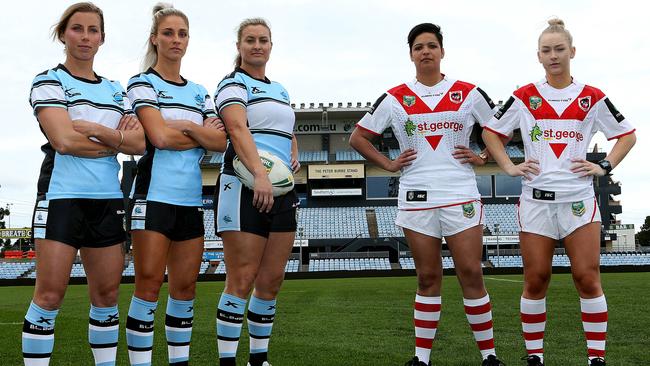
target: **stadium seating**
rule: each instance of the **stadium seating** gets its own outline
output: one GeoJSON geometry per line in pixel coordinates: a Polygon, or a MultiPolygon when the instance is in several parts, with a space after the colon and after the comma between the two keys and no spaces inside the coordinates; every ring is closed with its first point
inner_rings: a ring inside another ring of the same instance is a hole
{"type": "Polygon", "coordinates": [[[223,154],[218,152],[214,152],[211,157],[209,163],[212,164],[221,164],[223,161],[223,154]]]}
{"type": "MultiPolygon", "coordinates": [[[[629,253],[604,253],[600,255],[600,262],[601,266],[608,266],[631,265],[635,266],[646,265],[650,265],[650,253],[640,253],[633,252],[629,253]]],[[[523,267],[522,257],[518,255],[508,255],[499,257],[491,256],[487,259],[496,267],[504,268],[511,267],[523,267]]],[[[553,257],[553,267],[570,267],[570,261],[568,256],[564,254],[555,254],[553,257]]]]}
{"type": "Polygon", "coordinates": [[[519,147],[512,145],[507,145],[506,148],[506,152],[509,157],[514,158],[519,158],[523,159],[525,157],[524,153],[519,147]]]}
{"type": "MultiPolygon", "coordinates": [[[[414,261],[412,257],[401,257],[399,260],[400,265],[402,269],[415,269],[415,266],[414,261]]],[[[453,259],[452,257],[442,257],[442,259],[443,269],[454,268],[454,264],[453,259]]]]}
{"type": "Polygon", "coordinates": [[[22,277],[24,274],[35,267],[35,262],[32,261],[28,262],[0,262],[0,279],[14,279],[22,277]]]}
{"type": "MultiPolygon", "coordinates": [[[[300,268],[299,260],[295,259],[289,259],[285,267],[285,272],[299,272],[300,268]]],[[[225,274],[226,272],[226,265],[225,261],[221,261],[218,265],[216,269],[215,274],[225,274]]]]}
{"type": "Polygon", "coordinates": [[[338,150],[340,151],[336,151],[336,161],[364,161],[365,159],[356,151],[344,151],[338,150]]]}
{"type": "Polygon", "coordinates": [[[328,155],[327,151],[323,150],[319,151],[299,151],[298,161],[302,162],[327,162],[328,160],[328,155]]]}
{"type": "Polygon", "coordinates": [[[204,209],[203,213],[204,223],[204,231],[205,229],[204,239],[210,241],[217,240],[219,239],[215,233],[214,216],[214,209],[204,209]]]}
{"type": "Polygon", "coordinates": [[[485,224],[493,235],[496,233],[494,224],[499,223],[499,234],[504,235],[517,235],[519,232],[519,226],[517,220],[515,206],[514,204],[484,204],[485,214],[485,224]]]}
{"type": "Polygon", "coordinates": [[[350,271],[373,270],[390,270],[391,268],[390,263],[388,258],[334,258],[330,259],[311,259],[309,263],[309,272],[334,271],[350,271]]]}
{"type": "Polygon", "coordinates": [[[302,208],[298,210],[298,226],[303,228],[303,232],[304,238],[313,239],[354,238],[368,238],[369,236],[364,207],[333,207],[331,208],[302,208]]]}

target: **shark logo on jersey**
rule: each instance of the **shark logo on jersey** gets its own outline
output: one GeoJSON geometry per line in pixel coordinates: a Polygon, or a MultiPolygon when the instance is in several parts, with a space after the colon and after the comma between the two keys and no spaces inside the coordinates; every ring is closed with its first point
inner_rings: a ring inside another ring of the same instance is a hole
{"type": "Polygon", "coordinates": [[[529,103],[530,109],[535,110],[536,110],[542,106],[542,100],[540,97],[536,96],[533,96],[529,97],[529,103]]]}
{"type": "Polygon", "coordinates": [[[167,91],[161,90],[159,90],[157,95],[159,99],[173,99],[173,96],[171,96],[167,95],[167,91]]]}
{"type": "Polygon", "coordinates": [[[124,107],[124,101],[125,93],[121,92],[117,92],[113,94],[113,99],[120,107],[124,107]]]}
{"type": "Polygon", "coordinates": [[[203,97],[199,94],[195,95],[195,101],[198,107],[202,109],[206,108],[205,107],[205,98],[203,97]]]}
{"type": "Polygon", "coordinates": [[[543,133],[540,127],[536,124],[535,124],[533,128],[530,132],[530,135],[529,133],[532,142],[538,142],[539,140],[539,138],[543,133]]]}
{"type": "Polygon", "coordinates": [[[280,93],[284,100],[288,102],[289,101],[289,97],[286,91],[283,91],[280,93]]]}
{"type": "Polygon", "coordinates": [[[586,112],[590,109],[591,105],[591,96],[587,96],[582,98],[578,101],[579,106],[582,110],[586,112]]]}
{"type": "Polygon", "coordinates": [[[70,87],[72,88],[66,88],[65,87],[64,92],[66,96],[66,97],[70,98],[81,95],[82,94],[78,92],[74,92],[72,91],[76,88],[70,87]]]}
{"type": "Polygon", "coordinates": [[[409,137],[413,136],[414,133],[417,127],[416,126],[410,119],[407,119],[404,128],[407,135],[409,137]]]}
{"type": "Polygon", "coordinates": [[[449,93],[449,97],[452,102],[457,104],[462,103],[463,99],[463,96],[462,91],[453,91],[449,93]]]}
{"type": "Polygon", "coordinates": [[[254,94],[259,94],[266,93],[266,91],[262,90],[257,87],[253,86],[251,89],[251,93],[254,94]]]}
{"type": "Polygon", "coordinates": [[[409,107],[413,106],[416,102],[416,97],[411,95],[404,95],[402,99],[403,99],[402,103],[408,107],[409,107]]]}
{"type": "Polygon", "coordinates": [[[584,205],[583,201],[579,201],[577,202],[573,202],[571,205],[572,212],[574,216],[583,216],[586,211],[585,205],[584,205]]]}

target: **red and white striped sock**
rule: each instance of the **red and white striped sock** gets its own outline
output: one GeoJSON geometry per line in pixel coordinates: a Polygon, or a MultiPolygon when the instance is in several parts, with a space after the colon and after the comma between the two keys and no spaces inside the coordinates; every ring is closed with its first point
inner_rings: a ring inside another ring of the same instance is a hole
{"type": "Polygon", "coordinates": [[[415,354],[421,362],[428,363],[430,359],[430,355],[433,341],[435,337],[440,317],[441,303],[441,297],[437,296],[429,297],[416,294],[414,309],[414,322],[416,341],[415,354]]]}
{"type": "Polygon", "coordinates": [[[493,334],[493,325],[490,300],[489,296],[487,293],[484,297],[477,299],[464,299],[463,301],[466,315],[479,349],[484,360],[490,355],[496,355],[495,350],[493,334]]]}
{"type": "Polygon", "coordinates": [[[543,363],[544,351],[543,346],[546,321],[546,299],[544,298],[538,300],[528,299],[521,297],[520,302],[520,313],[525,344],[528,355],[537,355],[543,363]]]}
{"type": "Polygon", "coordinates": [[[596,298],[588,299],[580,298],[583,327],[587,341],[588,355],[589,360],[599,357],[604,359],[605,353],[608,313],[606,299],[604,294],[596,298]]]}

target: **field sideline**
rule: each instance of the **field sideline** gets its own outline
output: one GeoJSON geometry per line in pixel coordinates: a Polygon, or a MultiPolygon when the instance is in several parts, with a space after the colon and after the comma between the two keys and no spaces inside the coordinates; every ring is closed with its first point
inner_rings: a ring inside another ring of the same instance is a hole
{"type": "MultiPolygon", "coordinates": [[[[382,277],[374,278],[287,280],[278,301],[278,312],[271,342],[270,362],[275,366],[402,365],[413,353],[412,306],[415,284],[415,277],[382,277]]],[[[626,366],[650,363],[650,313],[647,309],[650,290],[650,273],[605,273],[603,277],[610,313],[607,354],[608,364],[626,366]]],[[[547,366],[586,365],[586,347],[579,316],[579,301],[569,274],[554,275],[549,294],[546,344],[547,366]]],[[[432,355],[432,365],[480,365],[480,357],[463,312],[460,289],[454,277],[444,276],[443,305],[440,326],[432,355]]],[[[497,353],[508,366],[523,364],[518,359],[525,354],[518,315],[522,275],[492,275],[485,278],[492,299],[497,353]]],[[[87,341],[88,300],[85,285],[69,286],[65,301],[56,322],[56,340],[51,365],[93,365],[92,356],[87,341]]],[[[33,287],[0,287],[0,366],[22,365],[20,340],[23,318],[33,291],[33,287]]],[[[195,318],[190,365],[217,365],[215,326],[216,306],[223,282],[202,282],[197,285],[197,300],[195,306],[195,318]]],[[[167,292],[164,287],[157,311],[153,365],[166,365],[167,361],[164,327],[164,312],[167,292]]],[[[121,325],[117,365],[128,365],[124,332],[124,327],[133,285],[122,285],[120,303],[121,325]]],[[[245,365],[248,346],[247,332],[244,328],[238,365],[245,365]]]]}

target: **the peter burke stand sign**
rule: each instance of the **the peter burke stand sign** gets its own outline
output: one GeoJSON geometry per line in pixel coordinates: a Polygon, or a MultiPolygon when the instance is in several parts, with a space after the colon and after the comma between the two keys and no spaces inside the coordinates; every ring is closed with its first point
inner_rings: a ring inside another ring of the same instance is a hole
{"type": "Polygon", "coordinates": [[[32,233],[31,228],[12,228],[8,229],[0,229],[0,239],[12,239],[27,238],[31,238],[32,233]]]}

